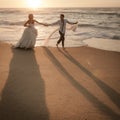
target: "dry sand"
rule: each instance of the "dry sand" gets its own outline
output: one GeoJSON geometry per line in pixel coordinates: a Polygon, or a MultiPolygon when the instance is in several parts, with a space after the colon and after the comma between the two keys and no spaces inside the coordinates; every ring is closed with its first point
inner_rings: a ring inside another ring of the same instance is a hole
{"type": "Polygon", "coordinates": [[[114,52],[101,50],[84,46],[84,47],[67,48],[65,52],[64,50],[50,47],[37,47],[33,50],[27,50],[13,49],[9,44],[0,43],[0,120],[120,120],[120,52],[114,52]]]}

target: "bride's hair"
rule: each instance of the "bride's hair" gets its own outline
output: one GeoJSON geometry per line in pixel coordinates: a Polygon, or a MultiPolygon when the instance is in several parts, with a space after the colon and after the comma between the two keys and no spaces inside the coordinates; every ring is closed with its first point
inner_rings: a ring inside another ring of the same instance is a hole
{"type": "Polygon", "coordinates": [[[33,18],[33,14],[29,14],[28,17],[29,18],[33,18]]]}

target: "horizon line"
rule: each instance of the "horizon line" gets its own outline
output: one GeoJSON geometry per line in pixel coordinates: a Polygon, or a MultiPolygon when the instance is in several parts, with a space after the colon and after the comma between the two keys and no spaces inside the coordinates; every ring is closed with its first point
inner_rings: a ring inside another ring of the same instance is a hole
{"type": "MultiPolygon", "coordinates": [[[[81,7],[83,6],[77,7],[72,7],[68,6],[70,7],[39,7],[35,9],[48,8],[120,8],[120,7],[116,6],[117,7],[113,6],[103,6],[105,7],[99,6],[88,6],[84,7],[86,6],[81,7]]],[[[0,7],[0,10],[2,8],[6,8],[6,9],[10,8],[17,9],[33,9],[29,7],[28,8],[24,7],[0,7]]]]}

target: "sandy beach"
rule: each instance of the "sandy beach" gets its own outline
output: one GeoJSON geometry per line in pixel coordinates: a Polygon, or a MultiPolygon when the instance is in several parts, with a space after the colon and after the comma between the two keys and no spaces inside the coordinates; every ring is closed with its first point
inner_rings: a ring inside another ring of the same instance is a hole
{"type": "Polygon", "coordinates": [[[54,47],[37,47],[32,50],[28,50],[14,49],[8,44],[0,42],[0,120],[120,120],[120,52],[103,50],[86,46],[66,48],[65,52],[60,48],[58,49],[54,47]]]}

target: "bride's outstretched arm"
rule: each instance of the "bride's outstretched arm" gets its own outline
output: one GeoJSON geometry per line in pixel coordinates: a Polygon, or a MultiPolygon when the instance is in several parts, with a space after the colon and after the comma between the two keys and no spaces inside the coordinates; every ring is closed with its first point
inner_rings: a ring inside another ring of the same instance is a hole
{"type": "Polygon", "coordinates": [[[59,23],[59,21],[53,22],[55,23],[49,23],[51,24],[47,23],[43,23],[39,22],[36,20],[35,21],[36,23],[46,26],[50,26],[55,25],[59,23]]]}
{"type": "Polygon", "coordinates": [[[48,26],[48,25],[49,24],[45,23],[38,22],[36,19],[35,22],[41,25],[48,26]]]}

